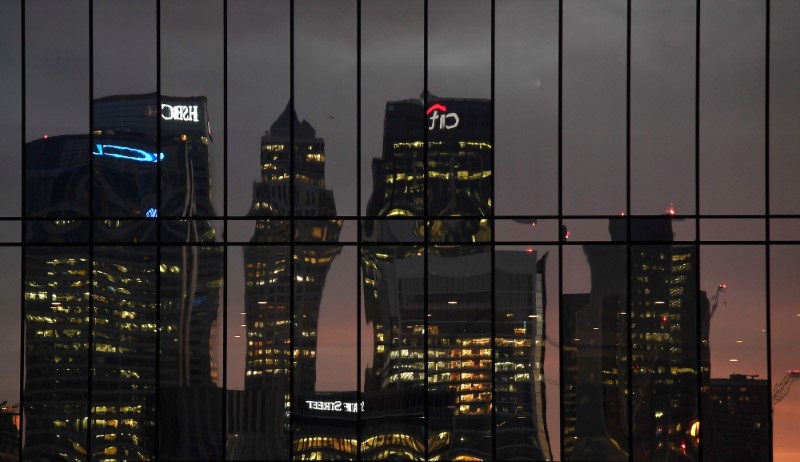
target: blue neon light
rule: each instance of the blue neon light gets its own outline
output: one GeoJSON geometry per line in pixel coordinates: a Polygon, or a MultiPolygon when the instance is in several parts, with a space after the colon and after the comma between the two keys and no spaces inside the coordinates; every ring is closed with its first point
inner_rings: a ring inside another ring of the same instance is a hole
{"type": "Polygon", "coordinates": [[[146,213],[146,217],[153,218],[157,217],[158,215],[158,210],[155,208],[150,208],[146,213]]]}
{"type": "Polygon", "coordinates": [[[157,157],[155,153],[150,153],[143,150],[123,146],[96,144],[97,151],[93,152],[94,155],[111,157],[143,162],[157,162],[164,159],[164,154],[163,152],[157,157]]]}

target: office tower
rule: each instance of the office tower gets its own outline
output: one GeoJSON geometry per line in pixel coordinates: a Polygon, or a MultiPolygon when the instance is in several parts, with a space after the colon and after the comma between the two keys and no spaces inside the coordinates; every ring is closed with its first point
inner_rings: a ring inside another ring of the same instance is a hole
{"type": "MultiPolygon", "coordinates": [[[[494,433],[497,455],[500,459],[550,460],[551,456],[544,416],[543,335],[545,299],[544,258],[537,260],[537,252],[495,251],[488,245],[475,245],[490,240],[492,161],[491,130],[491,104],[488,100],[429,97],[427,109],[419,99],[387,102],[382,156],[373,160],[373,190],[366,213],[376,218],[365,224],[364,238],[377,244],[362,247],[366,318],[373,325],[374,356],[366,377],[365,393],[426,389],[429,394],[425,421],[416,420],[417,426],[428,425],[428,458],[491,458],[494,433]],[[407,242],[421,239],[427,229],[430,233],[425,275],[425,248],[407,242]],[[428,129],[427,174],[424,129],[428,129]],[[496,432],[492,425],[492,412],[496,412],[496,432]],[[427,213],[431,218],[427,226],[421,217],[427,213]]],[[[365,418],[382,411],[367,409],[365,418]]],[[[405,427],[417,416],[406,415],[405,427]]],[[[410,445],[406,450],[424,457],[410,445]]]]}
{"type": "Polygon", "coordinates": [[[722,462],[731,462],[743,460],[762,462],[770,460],[770,418],[769,411],[772,401],[768,380],[760,379],[753,375],[731,374],[729,378],[714,378],[709,380],[703,391],[703,423],[701,427],[704,460],[712,460],[722,462]]]}
{"type": "MultiPolygon", "coordinates": [[[[701,312],[708,313],[708,301],[704,293],[697,290],[696,247],[672,244],[672,217],[651,219],[633,219],[630,224],[631,241],[643,243],[629,247],[618,245],[585,245],[584,251],[591,270],[591,294],[575,294],[566,299],[562,316],[563,344],[562,368],[565,372],[565,459],[576,460],[595,458],[627,460],[631,435],[628,418],[633,414],[633,457],[638,460],[691,460],[697,457],[696,437],[689,432],[697,420],[698,346],[701,334],[707,339],[707,329],[698,329],[698,300],[701,312]],[[628,318],[629,308],[632,321],[629,333],[628,318]],[[628,364],[628,347],[632,358],[628,364]]],[[[614,219],[609,224],[612,242],[624,242],[629,234],[626,219],[614,219]]]]}
{"type": "Polygon", "coordinates": [[[216,235],[208,220],[214,213],[210,200],[209,145],[211,136],[204,97],[164,97],[150,94],[110,96],[93,101],[92,134],[54,136],[31,141],[26,146],[26,211],[31,220],[26,229],[25,319],[26,327],[24,400],[26,429],[25,458],[59,455],[78,460],[90,457],[145,459],[156,453],[168,458],[174,448],[192,446],[191,454],[209,455],[209,447],[222,446],[220,441],[192,441],[179,427],[162,434],[160,448],[155,447],[155,413],[174,415],[181,423],[194,418],[192,409],[180,405],[181,399],[154,401],[157,386],[163,399],[172,388],[179,395],[199,387],[213,388],[217,372],[212,354],[221,282],[221,250],[212,245],[216,235]],[[155,216],[175,218],[162,221],[158,231],[155,216]]]}
{"type": "MultiPolygon", "coordinates": [[[[336,211],[333,192],[325,187],[325,140],[316,136],[315,130],[305,119],[301,122],[288,104],[285,109],[261,139],[261,179],[253,184],[253,200],[249,215],[256,220],[256,228],[249,245],[244,248],[245,283],[245,320],[247,331],[245,391],[258,390],[283,398],[267,406],[281,406],[284,412],[267,411],[276,418],[271,429],[264,431],[269,435],[285,433],[288,422],[283,419],[290,407],[289,397],[294,393],[314,393],[316,379],[317,325],[321,300],[326,277],[333,260],[342,250],[337,244],[343,221],[334,218],[336,211]],[[295,240],[294,255],[288,244],[290,237],[295,240]],[[293,364],[294,384],[290,383],[290,368],[293,364]],[[294,338],[291,337],[290,322],[294,323],[294,338]],[[290,216],[302,217],[292,223],[290,216]]],[[[281,446],[274,444],[268,457],[287,457],[288,443],[281,446]]]]}
{"type": "MultiPolygon", "coordinates": [[[[413,99],[387,102],[382,156],[372,160],[373,191],[367,206],[367,217],[422,217],[426,213],[432,217],[429,240],[437,242],[481,242],[490,240],[489,218],[492,208],[492,124],[491,101],[479,99],[439,98],[428,94],[428,108],[423,108],[421,100],[413,99]],[[427,128],[427,180],[425,164],[426,157],[424,128],[427,128]],[[471,219],[455,219],[460,216],[471,219]]],[[[421,238],[424,228],[421,224],[403,220],[377,220],[366,224],[364,240],[380,242],[407,241],[414,237],[421,238]]]]}

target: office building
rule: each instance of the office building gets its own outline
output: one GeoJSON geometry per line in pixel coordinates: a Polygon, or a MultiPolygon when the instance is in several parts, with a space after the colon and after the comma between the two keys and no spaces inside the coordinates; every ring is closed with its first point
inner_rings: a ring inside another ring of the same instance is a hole
{"type": "MultiPolygon", "coordinates": [[[[613,220],[609,223],[612,244],[584,245],[584,251],[591,270],[591,293],[567,296],[562,311],[562,367],[565,379],[564,391],[565,460],[600,458],[610,460],[628,460],[631,446],[635,460],[693,460],[697,458],[697,439],[690,433],[698,417],[698,341],[700,334],[707,338],[707,329],[698,329],[698,302],[701,311],[707,315],[709,306],[705,292],[698,292],[696,250],[694,246],[672,244],[672,217],[631,220],[630,227],[632,245],[627,256],[628,247],[613,244],[627,240],[628,228],[625,219],[613,220]],[[632,412],[634,421],[632,446],[629,419],[632,412]],[[633,323],[628,329],[628,309],[633,323]]],[[[701,371],[708,372],[707,358],[701,371]]]]}
{"type": "MultiPolygon", "coordinates": [[[[278,433],[288,437],[288,415],[292,393],[314,393],[316,379],[317,327],[320,304],[327,274],[334,259],[342,250],[337,244],[343,221],[333,218],[336,214],[333,192],[325,187],[325,143],[307,121],[299,119],[288,105],[261,139],[261,179],[253,184],[253,200],[249,215],[256,220],[256,228],[248,246],[244,247],[245,285],[245,317],[247,349],[245,361],[245,393],[258,389],[281,399],[264,405],[281,409],[261,411],[277,417],[265,431],[269,438],[278,433]],[[288,244],[291,235],[295,242],[293,255],[288,244]],[[291,222],[288,218],[293,215],[302,218],[291,222]],[[293,364],[294,383],[289,382],[293,364]]],[[[273,445],[263,457],[275,458],[288,457],[288,440],[282,445],[273,445]]]]}
{"type": "MultiPolygon", "coordinates": [[[[24,394],[26,433],[24,456],[31,459],[56,455],[70,459],[99,458],[148,459],[158,450],[155,446],[155,414],[185,416],[180,399],[154,401],[157,386],[165,398],[172,389],[177,395],[195,388],[214,388],[218,372],[213,353],[221,283],[221,249],[213,245],[216,234],[208,219],[215,214],[210,202],[209,147],[211,136],[204,97],[177,98],[149,94],[112,96],[95,100],[91,134],[51,136],[26,144],[27,214],[34,219],[26,227],[25,321],[26,329],[24,394]],[[172,218],[156,222],[156,216],[172,218]]],[[[181,446],[182,431],[161,432],[162,457],[181,457],[165,448],[181,446]]]]}

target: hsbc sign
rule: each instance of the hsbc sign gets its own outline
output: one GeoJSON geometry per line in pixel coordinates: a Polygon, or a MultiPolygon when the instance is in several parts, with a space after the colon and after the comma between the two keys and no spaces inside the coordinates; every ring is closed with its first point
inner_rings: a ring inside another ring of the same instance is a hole
{"type": "Polygon", "coordinates": [[[172,120],[192,122],[199,122],[198,113],[198,106],[196,105],[189,106],[183,105],[177,105],[161,104],[161,117],[165,120],[172,120]]]}
{"type": "Polygon", "coordinates": [[[446,107],[442,104],[436,103],[429,107],[426,112],[429,117],[429,130],[442,129],[449,130],[457,127],[460,122],[460,118],[456,113],[448,112],[446,107]]]}

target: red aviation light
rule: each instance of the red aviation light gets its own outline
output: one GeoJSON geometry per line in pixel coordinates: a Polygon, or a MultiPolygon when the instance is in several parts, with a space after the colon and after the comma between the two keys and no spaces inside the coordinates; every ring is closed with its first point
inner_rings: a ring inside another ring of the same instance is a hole
{"type": "Polygon", "coordinates": [[[667,210],[667,214],[671,216],[674,216],[676,213],[674,206],[671,202],[667,210]]]}
{"type": "Polygon", "coordinates": [[[719,289],[723,291],[726,291],[727,287],[727,284],[725,283],[723,283],[719,285],[719,289]]]}
{"type": "Polygon", "coordinates": [[[444,105],[437,103],[435,103],[428,108],[426,112],[426,115],[430,115],[433,111],[438,110],[444,112],[448,111],[444,105]]]}

